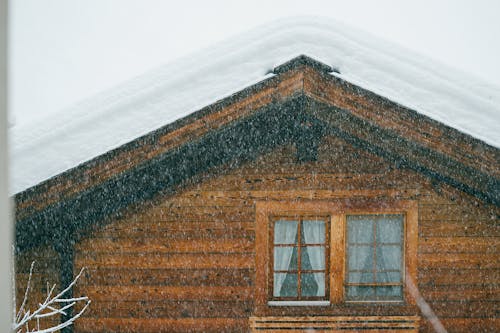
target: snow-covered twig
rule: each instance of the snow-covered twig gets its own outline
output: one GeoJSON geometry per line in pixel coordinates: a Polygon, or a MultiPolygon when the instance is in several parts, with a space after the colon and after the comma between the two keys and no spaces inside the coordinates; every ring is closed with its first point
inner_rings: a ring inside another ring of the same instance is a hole
{"type": "Polygon", "coordinates": [[[14,319],[13,328],[13,332],[20,333],[49,333],[58,331],[68,326],[73,324],[75,320],[79,318],[89,306],[91,302],[87,296],[72,298],[74,297],[67,298],[63,297],[71,290],[83,273],[84,267],[68,286],[56,295],[52,296],[56,287],[55,283],[51,289],[47,288],[47,295],[44,301],[38,304],[38,308],[32,312],[29,309],[25,310],[29,297],[33,268],[35,262],[32,262],[29,275],[28,281],[22,303],[14,319]],[[85,302],[84,307],[75,315],[63,322],[55,326],[43,329],[40,329],[40,319],[58,315],[66,315],[65,310],[72,308],[79,302],[85,302]],[[36,321],[36,328],[30,329],[30,322],[36,321]],[[60,308],[56,308],[56,304],[62,304],[60,308]]]}
{"type": "Polygon", "coordinates": [[[24,308],[28,299],[28,296],[30,291],[31,279],[34,266],[35,262],[33,261],[31,264],[30,269],[29,276],[23,299],[23,301],[15,318],[15,322],[18,322],[23,314],[24,310],[24,308]]]}

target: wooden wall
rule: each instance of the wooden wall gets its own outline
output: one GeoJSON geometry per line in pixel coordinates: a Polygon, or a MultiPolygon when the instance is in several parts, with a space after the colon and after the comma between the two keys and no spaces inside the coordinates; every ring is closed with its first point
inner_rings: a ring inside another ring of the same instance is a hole
{"type": "MultiPolygon", "coordinates": [[[[87,270],[74,295],[87,295],[92,301],[90,308],[75,324],[76,332],[244,332],[248,330],[248,318],[253,312],[254,258],[254,205],[257,200],[304,199],[332,199],[350,197],[393,198],[417,200],[419,207],[418,285],[422,294],[449,332],[493,332],[500,329],[499,283],[500,279],[498,210],[489,208],[439,184],[435,184],[411,171],[398,169],[374,156],[356,149],[335,138],[326,137],[320,147],[318,162],[296,163],[294,146],[284,147],[236,169],[223,170],[218,177],[207,176],[200,183],[189,186],[173,197],[161,197],[130,212],[122,219],[111,223],[76,245],[75,272],[85,266],[87,270]]],[[[328,310],[330,314],[410,314],[416,309],[394,306],[374,307],[339,306],[328,310]]],[[[432,332],[430,325],[423,320],[422,332],[432,332]]]]}
{"type": "MultiPolygon", "coordinates": [[[[59,292],[60,273],[59,275],[60,259],[59,255],[51,246],[41,246],[26,252],[21,255],[16,257],[15,263],[16,271],[16,286],[15,290],[16,304],[16,308],[17,312],[23,301],[29,279],[31,264],[34,262],[27,302],[24,308],[32,313],[38,308],[38,304],[42,302],[46,299],[48,290],[56,283],[55,293],[59,292]]],[[[44,319],[39,322],[41,328],[45,328],[55,326],[59,323],[60,316],[52,316],[44,319]]],[[[35,328],[34,323],[30,323],[30,329],[35,328]]]]}

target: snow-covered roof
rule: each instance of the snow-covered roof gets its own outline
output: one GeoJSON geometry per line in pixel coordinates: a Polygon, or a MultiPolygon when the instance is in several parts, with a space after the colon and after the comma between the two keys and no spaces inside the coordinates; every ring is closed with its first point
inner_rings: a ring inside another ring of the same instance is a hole
{"type": "Polygon", "coordinates": [[[151,71],[60,112],[52,114],[42,121],[20,125],[10,129],[10,193],[15,194],[158,128],[168,124],[249,86],[273,75],[269,74],[271,69],[299,55],[304,54],[339,70],[340,74],[332,74],[457,129],[496,147],[500,147],[500,88],[395,45],[331,20],[315,18],[296,18],[277,21],[215,45],[190,56],[151,71]]]}

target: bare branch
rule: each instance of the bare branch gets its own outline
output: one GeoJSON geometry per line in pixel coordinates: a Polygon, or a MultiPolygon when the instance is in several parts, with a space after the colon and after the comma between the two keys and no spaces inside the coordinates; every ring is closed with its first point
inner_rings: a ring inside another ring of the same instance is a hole
{"type": "Polygon", "coordinates": [[[24,310],[29,299],[30,287],[34,262],[33,262],[30,269],[30,273],[24,297],[23,302],[17,314],[13,324],[13,332],[22,333],[24,328],[26,333],[49,333],[58,331],[65,327],[73,324],[75,320],[79,318],[92,302],[86,296],[78,297],[64,298],[64,295],[68,293],[73,287],[81,276],[85,268],[81,269],[79,273],[68,286],[61,291],[57,295],[53,296],[56,285],[54,284],[51,289],[47,288],[47,295],[45,299],[42,303],[38,303],[38,308],[33,312],[24,310]],[[40,329],[40,319],[62,314],[66,315],[65,311],[73,307],[80,302],[85,302],[84,307],[75,315],[68,319],[64,322],[55,326],[43,329],[40,329]],[[36,328],[30,331],[29,324],[32,320],[36,320],[36,328]],[[61,304],[62,308],[57,308],[54,304],[61,304]]]}
{"type": "Polygon", "coordinates": [[[24,312],[24,308],[26,304],[30,290],[31,281],[33,269],[34,267],[35,262],[34,260],[31,264],[30,269],[29,276],[25,292],[23,299],[23,301],[16,316],[16,321],[18,321],[21,317],[22,313],[24,312]]]}

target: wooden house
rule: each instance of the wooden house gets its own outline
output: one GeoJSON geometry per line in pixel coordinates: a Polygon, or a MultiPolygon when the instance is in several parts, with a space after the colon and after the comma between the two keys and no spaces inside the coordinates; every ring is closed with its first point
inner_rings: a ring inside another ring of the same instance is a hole
{"type": "Polygon", "coordinates": [[[65,286],[83,266],[87,269],[72,294],[89,296],[93,303],[71,329],[75,332],[307,332],[434,332],[443,327],[450,332],[495,332],[500,330],[499,281],[500,152],[497,147],[339,77],[334,68],[307,56],[298,56],[275,67],[264,80],[101,154],[15,195],[16,223],[17,280],[22,287],[32,259],[38,260],[34,278],[36,295],[45,293],[45,279],[65,286]]]}

